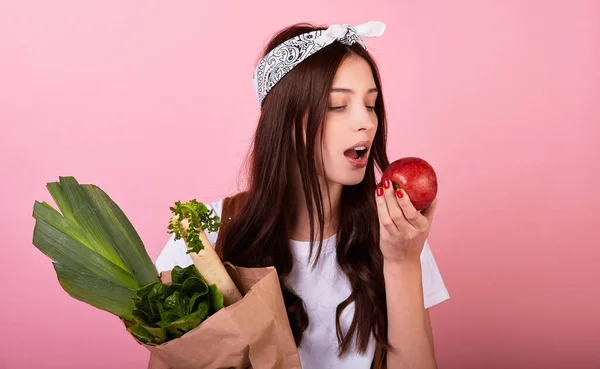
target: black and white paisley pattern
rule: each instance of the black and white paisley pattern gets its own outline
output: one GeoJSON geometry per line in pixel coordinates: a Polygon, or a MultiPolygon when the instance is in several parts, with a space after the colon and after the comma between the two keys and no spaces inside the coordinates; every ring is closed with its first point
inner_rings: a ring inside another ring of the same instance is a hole
{"type": "Polygon", "coordinates": [[[328,32],[333,34],[334,31],[329,31],[335,28],[335,32],[339,33],[340,25],[331,26],[328,30],[319,30],[303,34],[288,40],[277,46],[262,59],[254,71],[253,82],[260,106],[262,106],[263,101],[269,91],[288,73],[297,65],[321,49],[336,41],[347,45],[351,45],[357,42],[362,46],[366,48],[364,43],[355,28],[345,24],[343,26],[342,35],[329,37],[321,37],[322,35],[329,36],[328,32]]]}
{"type": "Polygon", "coordinates": [[[351,45],[357,42],[364,48],[366,49],[366,47],[363,41],[354,28],[348,26],[346,36],[338,40],[340,42],[347,45],[351,45]]]}
{"type": "Polygon", "coordinates": [[[266,95],[280,79],[301,62],[317,51],[322,48],[321,44],[315,43],[315,39],[320,36],[323,31],[319,30],[317,31],[303,34],[286,41],[275,48],[264,57],[259,64],[256,70],[255,75],[257,94],[261,105],[266,95]]]}

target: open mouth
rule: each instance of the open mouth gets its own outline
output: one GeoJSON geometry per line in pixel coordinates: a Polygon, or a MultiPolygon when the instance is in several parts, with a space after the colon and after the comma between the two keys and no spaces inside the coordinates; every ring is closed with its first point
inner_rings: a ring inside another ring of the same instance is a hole
{"type": "Polygon", "coordinates": [[[349,161],[352,166],[356,168],[363,168],[367,165],[370,145],[370,141],[362,141],[355,144],[355,145],[344,151],[344,155],[349,161]]]}
{"type": "Polygon", "coordinates": [[[358,160],[363,159],[366,157],[368,151],[366,147],[367,146],[360,146],[360,147],[349,149],[344,152],[344,155],[349,158],[354,160],[358,160]]]}

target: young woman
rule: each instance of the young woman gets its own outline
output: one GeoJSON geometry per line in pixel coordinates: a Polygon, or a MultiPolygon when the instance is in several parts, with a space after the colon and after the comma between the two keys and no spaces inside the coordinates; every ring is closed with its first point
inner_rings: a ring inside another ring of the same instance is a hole
{"type": "MultiPolygon", "coordinates": [[[[327,28],[298,24],[282,30],[270,41],[254,74],[254,84],[261,110],[250,159],[248,188],[244,192],[208,204],[224,222],[219,232],[206,234],[222,259],[237,266],[258,267],[274,265],[278,272],[291,326],[297,343],[303,368],[347,368],[365,369],[382,366],[380,353],[384,353],[388,368],[436,368],[428,308],[449,298],[427,240],[437,200],[422,212],[416,211],[406,193],[384,182],[380,187],[375,176],[389,166],[386,154],[386,118],[379,72],[374,60],[366,50],[362,37],[381,36],[386,26],[379,22],[369,22],[358,26],[334,25],[327,28]]],[[[192,264],[183,241],[171,238],[156,261],[158,271],[192,264]]]]}

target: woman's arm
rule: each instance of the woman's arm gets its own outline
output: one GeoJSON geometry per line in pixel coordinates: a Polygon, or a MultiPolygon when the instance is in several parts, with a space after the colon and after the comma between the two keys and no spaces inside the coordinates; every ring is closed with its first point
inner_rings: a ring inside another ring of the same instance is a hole
{"type": "Polygon", "coordinates": [[[430,319],[429,310],[430,309],[425,309],[425,315],[426,329],[427,333],[430,343],[432,352],[435,357],[435,346],[434,341],[433,332],[430,319]]]}
{"type": "Polygon", "coordinates": [[[422,283],[422,269],[420,257],[427,238],[437,203],[437,199],[427,208],[420,212],[416,210],[403,190],[394,191],[389,181],[384,181],[384,187],[377,190],[376,198],[380,229],[380,246],[384,259],[384,273],[388,322],[388,341],[391,347],[387,354],[387,367],[391,369],[437,369],[434,353],[432,336],[427,312],[424,306],[424,295],[422,283]]]}
{"type": "Polygon", "coordinates": [[[437,368],[434,355],[433,339],[430,325],[428,311],[424,308],[421,269],[420,262],[405,261],[396,263],[384,263],[384,275],[386,288],[388,319],[388,340],[393,349],[387,353],[387,367],[403,369],[424,368],[437,368]]]}

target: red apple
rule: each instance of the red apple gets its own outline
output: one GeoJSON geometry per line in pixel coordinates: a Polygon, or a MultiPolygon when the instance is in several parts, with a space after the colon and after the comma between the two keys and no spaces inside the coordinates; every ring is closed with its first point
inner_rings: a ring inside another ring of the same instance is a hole
{"type": "Polygon", "coordinates": [[[419,211],[430,205],[436,196],[438,187],[436,174],[432,166],[423,159],[415,157],[406,157],[395,161],[388,166],[384,172],[382,178],[382,182],[385,180],[390,180],[396,189],[401,188],[407,193],[414,207],[419,211]]]}

